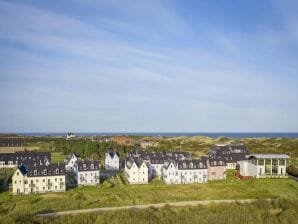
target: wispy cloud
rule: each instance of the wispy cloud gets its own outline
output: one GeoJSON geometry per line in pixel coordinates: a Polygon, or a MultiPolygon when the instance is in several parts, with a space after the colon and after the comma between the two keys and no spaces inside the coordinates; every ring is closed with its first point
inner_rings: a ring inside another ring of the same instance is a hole
{"type": "Polygon", "coordinates": [[[298,79],[294,76],[297,66],[292,61],[298,56],[287,47],[295,44],[295,21],[290,17],[284,26],[285,34],[270,24],[255,25],[249,32],[215,25],[211,23],[201,22],[200,13],[192,21],[173,3],[166,1],[143,1],[139,4],[129,1],[76,1],[77,9],[73,8],[76,14],[66,8],[59,9],[41,4],[2,1],[0,5],[0,101],[4,108],[0,112],[0,131],[197,131],[276,131],[280,130],[295,131],[298,125],[295,118],[298,107],[292,105],[298,94],[296,86],[298,79]],[[200,23],[199,30],[195,24],[200,23]],[[287,114],[287,119],[282,118],[287,114]]]}

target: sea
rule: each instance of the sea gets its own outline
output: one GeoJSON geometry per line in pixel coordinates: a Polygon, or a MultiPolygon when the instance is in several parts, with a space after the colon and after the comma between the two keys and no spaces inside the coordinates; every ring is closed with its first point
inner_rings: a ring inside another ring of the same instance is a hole
{"type": "MultiPolygon", "coordinates": [[[[85,132],[81,133],[79,132],[77,133],[73,133],[77,136],[152,136],[175,137],[184,136],[188,137],[199,136],[205,136],[213,138],[223,137],[234,138],[298,138],[298,132],[288,132],[290,133],[282,132],[279,133],[275,132],[269,133],[263,132],[207,132],[105,132],[85,132]]],[[[36,136],[41,137],[50,136],[57,137],[62,136],[66,136],[67,133],[60,132],[48,133],[39,132],[35,133],[14,133],[21,136],[36,136]]]]}

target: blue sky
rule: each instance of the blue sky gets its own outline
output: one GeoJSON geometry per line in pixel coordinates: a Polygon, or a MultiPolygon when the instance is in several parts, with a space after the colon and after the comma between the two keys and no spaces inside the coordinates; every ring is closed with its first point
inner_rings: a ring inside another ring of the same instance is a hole
{"type": "Polygon", "coordinates": [[[298,132],[298,1],[157,1],[116,0],[100,1],[85,0],[65,1],[2,1],[0,8],[0,132],[62,132],[66,131],[83,132],[226,132],[276,132],[281,131],[298,132]]]}

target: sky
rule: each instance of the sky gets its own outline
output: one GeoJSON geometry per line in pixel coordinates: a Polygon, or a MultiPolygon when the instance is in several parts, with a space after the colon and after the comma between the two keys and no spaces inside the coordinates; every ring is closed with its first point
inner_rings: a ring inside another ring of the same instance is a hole
{"type": "Polygon", "coordinates": [[[272,1],[246,0],[240,1],[222,0],[212,1],[114,0],[98,1],[92,0],[26,1],[0,0],[0,132],[199,132],[298,132],[298,1],[272,1]]]}

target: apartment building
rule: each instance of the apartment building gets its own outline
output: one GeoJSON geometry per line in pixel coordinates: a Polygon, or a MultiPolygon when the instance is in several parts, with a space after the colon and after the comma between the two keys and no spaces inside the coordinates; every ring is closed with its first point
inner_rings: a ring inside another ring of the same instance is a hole
{"type": "Polygon", "coordinates": [[[55,164],[41,165],[34,163],[32,164],[22,165],[18,168],[16,170],[12,178],[12,191],[13,195],[24,194],[42,193],[53,192],[64,192],[66,189],[66,185],[65,168],[64,164],[55,164]]]}

